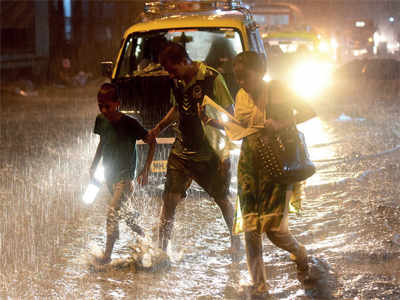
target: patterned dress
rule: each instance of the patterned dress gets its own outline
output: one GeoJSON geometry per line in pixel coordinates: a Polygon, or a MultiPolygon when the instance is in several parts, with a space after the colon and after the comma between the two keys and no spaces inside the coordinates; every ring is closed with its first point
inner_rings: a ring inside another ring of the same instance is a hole
{"type": "MultiPolygon", "coordinates": [[[[300,209],[301,203],[300,199],[301,191],[301,182],[291,185],[277,184],[272,182],[265,171],[261,168],[262,164],[258,157],[256,152],[257,142],[257,137],[262,134],[266,134],[264,130],[260,130],[256,133],[245,137],[242,141],[241,150],[238,167],[238,196],[235,215],[235,221],[233,231],[234,234],[251,231],[265,232],[279,227],[281,223],[282,219],[285,215],[286,197],[290,197],[289,203],[292,211],[300,209]],[[290,191],[290,195],[286,194],[290,191]]],[[[263,126],[266,107],[262,108],[255,105],[253,100],[250,95],[242,89],[238,92],[236,99],[235,112],[235,117],[243,124],[250,127],[263,126]]],[[[284,94],[279,93],[280,89],[269,84],[269,86],[275,93],[271,92],[272,97],[282,97],[279,100],[279,105],[272,103],[269,108],[271,117],[276,120],[281,120],[285,118],[292,117],[293,109],[290,103],[285,99],[284,94]]]]}

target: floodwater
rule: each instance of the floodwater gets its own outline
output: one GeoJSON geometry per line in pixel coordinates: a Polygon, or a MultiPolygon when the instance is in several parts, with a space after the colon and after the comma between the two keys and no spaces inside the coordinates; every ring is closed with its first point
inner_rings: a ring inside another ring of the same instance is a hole
{"type": "MultiPolygon", "coordinates": [[[[229,253],[229,236],[218,208],[206,195],[194,189],[190,191],[186,201],[178,207],[173,238],[170,249],[171,265],[156,272],[118,269],[101,272],[94,272],[88,264],[88,257],[104,247],[105,216],[108,191],[104,186],[93,204],[83,204],[82,195],[88,183],[88,171],[97,143],[97,138],[91,133],[97,110],[95,99],[96,89],[82,90],[44,90],[36,97],[25,97],[3,94],[1,99],[0,192],[0,299],[238,299],[238,286],[249,281],[245,258],[238,264],[232,264],[229,253]]],[[[317,165],[318,173],[306,182],[302,214],[291,216],[290,225],[292,232],[308,249],[317,262],[315,269],[321,279],[313,289],[305,291],[296,278],[296,268],[286,252],[277,249],[265,238],[264,245],[264,260],[271,288],[270,294],[277,299],[400,299],[400,234],[399,167],[400,133],[399,108],[395,101],[367,101],[363,99],[344,99],[336,104],[330,100],[314,104],[319,116],[301,126],[308,142],[311,157],[317,165]]],[[[154,185],[138,193],[131,202],[140,214],[138,221],[151,241],[154,228],[157,224],[160,204],[160,190],[154,185]]],[[[129,246],[138,240],[122,222],[120,239],[115,245],[113,258],[129,257],[129,246]]]]}

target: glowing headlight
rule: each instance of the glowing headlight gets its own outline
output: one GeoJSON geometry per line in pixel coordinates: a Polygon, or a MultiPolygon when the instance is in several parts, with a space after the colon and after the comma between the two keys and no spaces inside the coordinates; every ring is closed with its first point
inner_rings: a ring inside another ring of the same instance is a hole
{"type": "Polygon", "coordinates": [[[300,96],[306,98],[312,98],[319,94],[319,93],[331,83],[332,64],[326,62],[318,61],[307,61],[302,63],[301,63],[295,67],[292,73],[292,83],[291,85],[293,90],[300,96]]]}

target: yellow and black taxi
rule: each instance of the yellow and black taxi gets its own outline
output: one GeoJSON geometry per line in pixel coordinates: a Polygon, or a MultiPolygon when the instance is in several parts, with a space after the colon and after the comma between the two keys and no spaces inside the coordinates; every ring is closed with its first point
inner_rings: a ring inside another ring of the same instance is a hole
{"type": "MultiPolygon", "coordinates": [[[[265,55],[264,45],[257,27],[250,12],[244,7],[240,1],[163,1],[146,3],[137,23],[128,28],[123,36],[123,42],[116,60],[115,64],[104,64],[103,67],[108,67],[111,72],[111,81],[118,86],[122,109],[136,117],[148,129],[152,129],[170,109],[170,80],[167,73],[158,62],[158,54],[164,42],[173,41],[184,45],[191,59],[195,61],[201,61],[218,70],[222,73],[233,97],[238,89],[233,77],[232,60],[239,52],[250,50],[265,55]]],[[[166,129],[157,140],[159,145],[152,167],[152,172],[162,174],[166,169],[166,161],[170,146],[174,140],[173,128],[166,129]]]]}

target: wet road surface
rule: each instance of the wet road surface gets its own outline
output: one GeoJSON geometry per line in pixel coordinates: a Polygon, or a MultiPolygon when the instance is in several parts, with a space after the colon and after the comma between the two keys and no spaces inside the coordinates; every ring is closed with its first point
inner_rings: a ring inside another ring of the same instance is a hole
{"type": "MultiPolygon", "coordinates": [[[[128,268],[103,272],[93,272],[87,263],[89,255],[104,247],[105,214],[108,191],[103,186],[94,204],[88,205],[82,202],[82,195],[88,183],[88,169],[97,144],[97,138],[91,133],[97,111],[94,88],[72,91],[46,89],[36,97],[22,97],[3,93],[1,99],[0,196],[0,299],[238,299],[238,284],[249,281],[245,258],[239,264],[232,264],[228,250],[229,236],[218,208],[205,194],[192,189],[183,205],[178,206],[174,234],[169,252],[172,262],[169,268],[155,272],[133,271],[128,268]]],[[[291,215],[290,226],[294,234],[309,250],[316,262],[314,270],[321,278],[313,289],[304,290],[296,278],[296,268],[286,252],[279,250],[266,239],[264,243],[264,259],[272,295],[277,299],[400,299],[400,206],[399,193],[400,123],[398,119],[400,107],[396,101],[377,101],[347,98],[337,102],[329,101],[314,104],[319,116],[301,126],[310,148],[311,155],[319,171],[306,183],[302,215],[291,215]]],[[[160,204],[160,191],[153,186],[137,194],[132,203],[140,213],[139,222],[150,239],[157,224],[160,204]]],[[[135,244],[136,236],[121,222],[121,236],[114,249],[113,259],[130,256],[129,244],[135,244]]]]}

